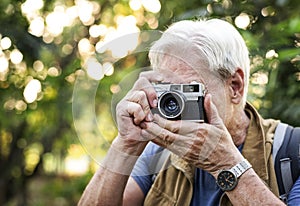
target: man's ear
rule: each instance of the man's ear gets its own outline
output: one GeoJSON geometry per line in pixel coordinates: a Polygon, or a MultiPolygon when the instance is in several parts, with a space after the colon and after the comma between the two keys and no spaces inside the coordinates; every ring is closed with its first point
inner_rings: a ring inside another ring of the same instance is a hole
{"type": "Polygon", "coordinates": [[[232,103],[237,104],[238,104],[243,100],[244,92],[244,72],[242,69],[238,68],[234,74],[229,78],[229,89],[232,103]]]}

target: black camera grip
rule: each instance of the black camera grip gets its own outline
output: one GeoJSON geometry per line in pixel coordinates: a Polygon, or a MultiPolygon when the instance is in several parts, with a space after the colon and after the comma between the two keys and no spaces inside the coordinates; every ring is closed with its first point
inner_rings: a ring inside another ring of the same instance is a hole
{"type": "Polygon", "coordinates": [[[203,121],[207,123],[208,122],[204,106],[204,96],[200,96],[198,99],[198,104],[200,119],[205,120],[203,121]]]}

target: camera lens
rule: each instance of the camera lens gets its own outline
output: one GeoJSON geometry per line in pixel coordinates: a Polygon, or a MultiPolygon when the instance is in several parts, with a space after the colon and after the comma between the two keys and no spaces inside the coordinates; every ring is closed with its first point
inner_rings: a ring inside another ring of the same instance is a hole
{"type": "Polygon", "coordinates": [[[179,107],[177,102],[175,98],[170,98],[170,99],[166,101],[165,108],[165,110],[167,110],[171,112],[173,112],[177,110],[178,108],[179,107]]]}
{"type": "Polygon", "coordinates": [[[159,100],[158,104],[158,108],[161,114],[165,117],[171,119],[173,119],[177,117],[182,113],[184,105],[184,101],[180,94],[175,92],[167,92],[163,94],[162,94],[159,100]]]}

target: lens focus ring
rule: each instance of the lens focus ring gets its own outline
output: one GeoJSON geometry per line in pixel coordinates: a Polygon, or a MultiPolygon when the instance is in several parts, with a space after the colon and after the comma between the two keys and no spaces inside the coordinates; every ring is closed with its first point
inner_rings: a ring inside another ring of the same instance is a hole
{"type": "Polygon", "coordinates": [[[180,93],[169,91],[164,93],[160,96],[158,103],[158,108],[162,116],[166,117],[164,118],[172,119],[176,118],[181,115],[182,112],[184,108],[184,100],[180,93]]]}

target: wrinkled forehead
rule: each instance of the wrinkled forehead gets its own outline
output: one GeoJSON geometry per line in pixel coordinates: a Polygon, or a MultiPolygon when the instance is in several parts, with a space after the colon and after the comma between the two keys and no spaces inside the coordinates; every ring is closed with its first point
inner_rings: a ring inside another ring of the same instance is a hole
{"type": "Polygon", "coordinates": [[[208,66],[207,62],[203,61],[204,62],[198,61],[198,64],[193,63],[195,62],[190,62],[178,56],[168,54],[164,54],[162,58],[160,58],[160,63],[154,67],[154,70],[158,71],[164,78],[166,82],[167,81],[173,83],[190,83],[196,81],[196,82],[205,83],[204,78],[204,77],[209,75],[210,71],[208,68],[208,66]]]}

